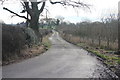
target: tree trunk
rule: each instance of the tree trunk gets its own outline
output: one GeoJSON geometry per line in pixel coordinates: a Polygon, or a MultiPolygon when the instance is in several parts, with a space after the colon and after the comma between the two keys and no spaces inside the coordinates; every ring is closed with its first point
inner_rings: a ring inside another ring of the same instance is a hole
{"type": "Polygon", "coordinates": [[[101,45],[101,38],[99,34],[99,48],[101,45]]]}
{"type": "Polygon", "coordinates": [[[109,43],[110,39],[108,37],[107,43],[107,47],[109,50],[109,43]]]}
{"type": "Polygon", "coordinates": [[[94,45],[94,39],[92,39],[92,45],[94,45]]]}
{"type": "Polygon", "coordinates": [[[30,25],[31,28],[35,30],[38,30],[39,28],[38,22],[39,18],[39,14],[35,14],[31,16],[30,25]]]}

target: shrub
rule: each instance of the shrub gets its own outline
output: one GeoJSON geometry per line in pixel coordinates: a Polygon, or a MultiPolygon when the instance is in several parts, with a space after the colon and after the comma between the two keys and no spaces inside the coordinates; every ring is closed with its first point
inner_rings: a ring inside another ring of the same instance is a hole
{"type": "Polygon", "coordinates": [[[26,42],[26,35],[23,30],[24,28],[15,27],[13,26],[3,25],[2,28],[2,51],[3,55],[2,56],[3,60],[7,59],[8,56],[16,55],[15,54],[14,52],[18,52],[22,49],[26,42]]]}
{"type": "Polygon", "coordinates": [[[40,36],[35,35],[38,33],[34,33],[36,32],[30,28],[26,28],[25,30],[26,36],[27,34],[26,41],[27,39],[27,43],[28,45],[32,44],[30,45],[34,44],[38,44],[39,42],[38,36],[40,39],[40,36]]]}
{"type": "Polygon", "coordinates": [[[28,45],[26,46],[31,47],[33,45],[39,44],[40,43],[40,39],[44,38],[42,37],[50,33],[51,31],[52,30],[42,29],[39,31],[34,31],[33,29],[24,27],[13,26],[4,24],[2,26],[2,57],[3,61],[10,60],[12,58],[21,56],[20,50],[21,51],[23,49],[25,49],[25,45],[28,45]]]}

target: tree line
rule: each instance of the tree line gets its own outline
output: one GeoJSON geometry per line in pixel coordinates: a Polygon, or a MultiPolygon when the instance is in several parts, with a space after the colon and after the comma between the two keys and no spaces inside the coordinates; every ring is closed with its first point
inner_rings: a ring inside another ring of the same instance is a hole
{"type": "Polygon", "coordinates": [[[66,34],[73,35],[70,37],[75,36],[79,36],[80,38],[80,42],[83,42],[88,43],[92,45],[107,49],[111,49],[116,50],[118,49],[118,35],[119,37],[118,32],[118,22],[117,18],[116,18],[112,16],[111,17],[103,19],[101,19],[101,21],[92,22],[88,21],[81,22],[76,24],[72,23],[67,23],[65,22],[59,25],[59,26],[60,27],[56,28],[64,34],[66,34]]]}

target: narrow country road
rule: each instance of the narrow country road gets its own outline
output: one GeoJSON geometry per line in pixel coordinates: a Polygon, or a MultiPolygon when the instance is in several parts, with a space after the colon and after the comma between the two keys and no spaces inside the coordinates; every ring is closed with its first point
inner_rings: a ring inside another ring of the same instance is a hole
{"type": "Polygon", "coordinates": [[[53,31],[54,32],[52,36],[51,35],[50,39],[52,43],[52,46],[48,51],[41,55],[27,60],[22,61],[22,62],[9,65],[2,68],[2,77],[5,78],[106,78],[114,76],[117,76],[113,73],[102,64],[96,57],[97,56],[92,56],[91,53],[89,53],[85,50],[75,46],[67,42],[61,38],[57,32],[53,31]]]}

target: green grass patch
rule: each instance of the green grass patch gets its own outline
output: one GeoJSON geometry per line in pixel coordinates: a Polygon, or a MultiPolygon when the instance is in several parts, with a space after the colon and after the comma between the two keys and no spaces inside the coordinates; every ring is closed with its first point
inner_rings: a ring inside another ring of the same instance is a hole
{"type": "Polygon", "coordinates": [[[101,54],[100,49],[95,49],[95,47],[92,47],[84,43],[78,43],[77,45],[84,48],[85,49],[92,53],[93,53],[104,60],[104,61],[107,65],[111,65],[112,66],[120,64],[120,57],[116,56],[117,55],[112,54],[112,57],[110,53],[114,51],[110,50],[106,50],[102,49],[102,50],[107,53],[102,53],[101,54]],[[87,47],[87,48],[86,49],[86,47],[87,47]]]}
{"type": "Polygon", "coordinates": [[[105,55],[100,53],[96,50],[88,50],[95,54],[99,57],[100,57],[106,60],[110,58],[109,57],[105,55]]]}
{"type": "Polygon", "coordinates": [[[107,63],[109,65],[111,65],[120,64],[120,58],[117,56],[113,56],[115,55],[111,56],[103,54],[96,50],[90,50],[91,52],[95,54],[99,57],[107,61],[104,62],[107,63]]]}
{"type": "Polygon", "coordinates": [[[86,44],[82,43],[78,43],[77,45],[80,46],[84,46],[86,44]]]}
{"type": "Polygon", "coordinates": [[[46,35],[43,39],[42,43],[45,47],[47,51],[51,46],[51,41],[49,39],[50,35],[47,36],[46,35]]]}

